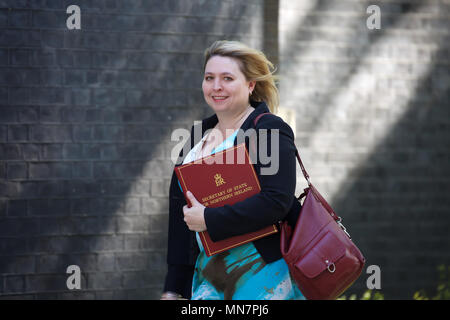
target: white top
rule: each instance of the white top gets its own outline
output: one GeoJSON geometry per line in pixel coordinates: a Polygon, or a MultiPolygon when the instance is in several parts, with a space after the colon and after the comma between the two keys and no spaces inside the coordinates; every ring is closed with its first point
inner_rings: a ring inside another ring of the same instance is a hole
{"type": "MultiPolygon", "coordinates": [[[[201,156],[201,148],[208,135],[205,135],[189,152],[185,158],[182,164],[184,164],[198,160],[201,156]]],[[[233,146],[234,140],[237,134],[238,130],[237,130],[219,145],[212,150],[211,153],[212,154],[219,151],[224,150],[233,146]]]]}

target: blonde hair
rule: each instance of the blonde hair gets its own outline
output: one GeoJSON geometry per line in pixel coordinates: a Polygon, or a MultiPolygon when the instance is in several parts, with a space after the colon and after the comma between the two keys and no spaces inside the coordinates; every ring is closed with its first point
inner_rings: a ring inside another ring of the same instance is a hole
{"type": "Polygon", "coordinates": [[[279,97],[278,90],[275,84],[276,77],[272,74],[276,71],[273,65],[261,51],[251,48],[240,42],[234,41],[221,40],[213,43],[210,47],[205,50],[205,57],[203,69],[204,70],[209,59],[215,55],[234,58],[237,60],[241,71],[245,76],[247,81],[256,81],[255,87],[250,97],[251,100],[258,101],[264,101],[268,106],[272,113],[276,113],[279,103],[279,97]]]}

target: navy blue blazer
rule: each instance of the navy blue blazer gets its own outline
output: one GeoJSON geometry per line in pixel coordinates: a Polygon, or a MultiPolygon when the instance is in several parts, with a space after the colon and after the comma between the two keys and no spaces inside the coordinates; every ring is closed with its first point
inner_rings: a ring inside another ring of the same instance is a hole
{"type": "MultiPolygon", "coordinates": [[[[213,241],[221,240],[233,236],[255,231],[272,224],[276,224],[280,221],[286,221],[294,227],[301,207],[295,197],[296,177],[296,151],[293,130],[279,117],[272,114],[261,117],[257,124],[256,133],[260,129],[267,129],[266,141],[267,151],[263,154],[271,155],[270,129],[279,129],[279,169],[275,174],[267,175],[261,175],[261,169],[273,165],[264,161],[258,156],[254,165],[261,187],[261,192],[233,205],[214,208],[205,208],[204,216],[207,230],[213,241]]],[[[190,298],[194,268],[199,251],[194,232],[190,231],[185,223],[182,207],[187,204],[182,192],[179,187],[176,175],[173,172],[169,193],[169,226],[167,259],[168,270],[163,291],[172,291],[182,294],[185,298],[190,298]]],[[[276,233],[253,242],[255,247],[267,264],[282,258],[280,247],[280,234],[276,233]]],[[[258,115],[270,111],[264,102],[250,101],[255,110],[247,118],[241,126],[244,131],[254,127],[253,122],[258,115]]],[[[206,130],[214,127],[218,121],[216,114],[201,121],[201,128],[202,136],[194,137],[194,125],[191,130],[190,146],[189,150],[198,143],[206,130]]],[[[175,166],[180,165],[187,154],[183,154],[184,147],[175,166]]],[[[260,136],[257,135],[257,142],[256,146],[258,150],[260,136]]],[[[246,137],[246,146],[249,151],[249,139],[246,137]]],[[[237,138],[233,143],[237,145],[237,138]]]]}

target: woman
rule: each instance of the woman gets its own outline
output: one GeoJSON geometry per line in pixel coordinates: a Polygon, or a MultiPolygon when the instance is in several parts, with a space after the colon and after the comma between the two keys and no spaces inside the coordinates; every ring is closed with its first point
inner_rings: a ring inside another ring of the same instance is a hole
{"type": "MultiPolygon", "coordinates": [[[[295,212],[299,212],[299,202],[294,200],[296,169],[294,137],[292,130],[281,118],[271,114],[261,117],[257,124],[256,133],[265,128],[269,134],[264,142],[269,150],[266,154],[278,152],[279,166],[274,174],[262,174],[262,170],[271,164],[261,162],[257,148],[257,160],[254,166],[260,182],[261,192],[234,205],[215,208],[204,207],[188,192],[193,207],[188,208],[175,173],[171,179],[169,211],[168,269],[162,299],[269,299],[303,299],[303,296],[289,274],[288,268],[282,257],[279,246],[281,236],[277,233],[212,256],[207,257],[196,233],[207,230],[213,241],[225,239],[229,237],[254,231],[283,220],[295,223],[295,212]],[[278,131],[276,149],[271,150],[272,131],[278,131]]],[[[201,122],[202,139],[196,142],[194,132],[197,128],[192,127],[189,152],[186,156],[180,153],[180,159],[184,157],[183,164],[236,145],[238,129],[245,131],[254,128],[253,121],[259,114],[276,111],[278,103],[278,92],[274,82],[274,77],[270,70],[273,66],[262,53],[235,41],[218,41],[205,51],[204,76],[202,87],[205,100],[215,114],[201,122]]],[[[245,143],[249,150],[249,140],[245,143]]]]}

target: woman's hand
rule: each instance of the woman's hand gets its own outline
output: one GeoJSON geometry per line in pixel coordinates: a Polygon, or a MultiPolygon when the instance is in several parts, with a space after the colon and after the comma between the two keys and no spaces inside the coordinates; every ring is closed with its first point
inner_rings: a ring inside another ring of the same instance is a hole
{"type": "Polygon", "coordinates": [[[179,294],[174,292],[167,291],[162,294],[160,300],[188,300],[184,298],[179,294]]]}
{"type": "Polygon", "coordinates": [[[194,196],[190,191],[187,191],[187,196],[193,206],[189,208],[186,204],[183,208],[184,220],[191,231],[201,232],[206,230],[206,224],[204,218],[204,212],[205,206],[198,202],[194,196]]]}

